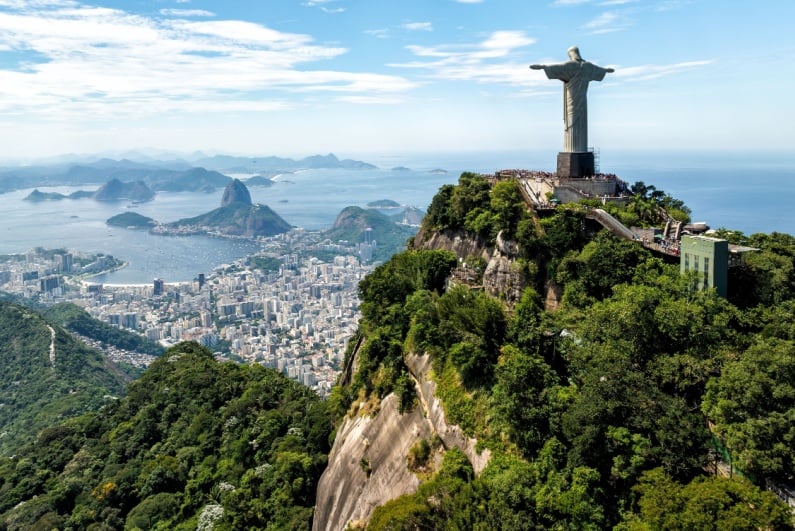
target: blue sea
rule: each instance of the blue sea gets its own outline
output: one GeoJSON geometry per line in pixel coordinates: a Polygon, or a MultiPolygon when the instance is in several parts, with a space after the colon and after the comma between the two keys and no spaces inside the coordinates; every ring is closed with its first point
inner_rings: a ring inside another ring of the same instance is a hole
{"type": "MultiPolygon", "coordinates": [[[[153,201],[138,205],[126,203],[99,203],[89,199],[36,203],[22,201],[32,190],[23,190],[0,195],[0,254],[24,252],[36,246],[48,248],[63,247],[78,251],[109,254],[129,262],[129,267],[97,279],[109,283],[147,283],[157,276],[168,282],[190,280],[202,273],[258,250],[256,243],[205,237],[167,237],[107,226],[104,221],[115,214],[131,210],[164,222],[202,214],[220,205],[222,189],[211,193],[158,193],[153,201]]],[[[601,151],[600,171],[614,174],[631,184],[640,180],[683,200],[691,209],[693,221],[705,221],[713,228],[725,227],[748,234],[777,231],[795,234],[795,218],[791,214],[795,196],[795,155],[775,155],[760,153],[653,153],[601,151]]],[[[462,170],[489,173],[499,169],[521,168],[554,171],[556,152],[524,152],[399,155],[358,157],[380,167],[375,170],[310,170],[280,175],[272,187],[249,187],[253,201],[268,205],[292,225],[312,230],[330,228],[341,209],[352,205],[364,207],[371,201],[386,199],[425,209],[441,185],[456,182],[462,170]],[[431,171],[437,169],[447,170],[443,175],[431,171]]],[[[40,190],[68,193],[81,187],[53,187],[40,190]]],[[[249,175],[232,175],[245,181],[249,175]]]]}

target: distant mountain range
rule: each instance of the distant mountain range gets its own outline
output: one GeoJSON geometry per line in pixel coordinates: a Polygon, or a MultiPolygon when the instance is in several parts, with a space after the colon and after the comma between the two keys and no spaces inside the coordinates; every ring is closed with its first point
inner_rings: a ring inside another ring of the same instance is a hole
{"type": "Polygon", "coordinates": [[[309,156],[299,160],[272,156],[264,157],[242,157],[223,155],[208,157],[203,156],[192,160],[159,160],[148,158],[142,161],[125,158],[118,160],[107,158],[95,160],[72,160],[68,162],[59,162],[0,168],[0,193],[27,188],[69,185],[104,184],[114,179],[126,183],[140,180],[154,191],[211,191],[226,185],[231,178],[223,173],[251,173],[268,176],[305,169],[376,169],[374,165],[360,161],[348,159],[340,160],[334,154],[309,156]]]}

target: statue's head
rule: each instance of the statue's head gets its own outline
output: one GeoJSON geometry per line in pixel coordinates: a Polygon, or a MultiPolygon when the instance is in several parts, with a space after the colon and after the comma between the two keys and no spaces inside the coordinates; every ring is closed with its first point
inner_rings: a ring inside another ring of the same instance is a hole
{"type": "Polygon", "coordinates": [[[567,52],[570,59],[570,60],[575,61],[581,61],[583,60],[580,54],[579,50],[577,46],[573,46],[569,48],[567,52]]]}

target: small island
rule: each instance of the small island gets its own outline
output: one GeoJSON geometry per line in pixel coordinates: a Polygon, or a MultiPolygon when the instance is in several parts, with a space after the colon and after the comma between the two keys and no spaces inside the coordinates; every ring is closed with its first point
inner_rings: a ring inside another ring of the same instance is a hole
{"type": "Polygon", "coordinates": [[[246,180],[245,183],[248,186],[263,186],[268,187],[273,186],[274,182],[271,178],[261,175],[256,175],[246,180]]]}
{"type": "Polygon", "coordinates": [[[106,220],[106,225],[131,229],[147,230],[152,228],[157,225],[157,222],[153,219],[134,212],[125,212],[114,216],[106,220]]]}
{"type": "Polygon", "coordinates": [[[383,200],[378,200],[367,203],[367,207],[374,208],[397,208],[401,206],[400,204],[392,200],[386,199],[381,199],[383,200]]]}
{"type": "Polygon", "coordinates": [[[95,192],[79,190],[67,195],[56,192],[42,192],[35,188],[30,194],[22,200],[33,202],[56,201],[67,199],[76,199],[89,198],[93,196],[95,192]]]}
{"type": "Polygon", "coordinates": [[[403,166],[392,167],[391,171],[406,172],[411,171],[411,169],[407,167],[403,166]]]}

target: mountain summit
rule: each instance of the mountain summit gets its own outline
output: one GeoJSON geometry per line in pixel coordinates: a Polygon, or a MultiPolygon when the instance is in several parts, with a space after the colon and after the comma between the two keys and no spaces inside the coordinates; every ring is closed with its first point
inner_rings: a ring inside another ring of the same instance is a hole
{"type": "Polygon", "coordinates": [[[238,179],[234,179],[228,183],[225,188],[222,199],[221,206],[224,207],[228,206],[234,203],[241,203],[247,205],[252,205],[251,196],[245,184],[238,179]]]}

